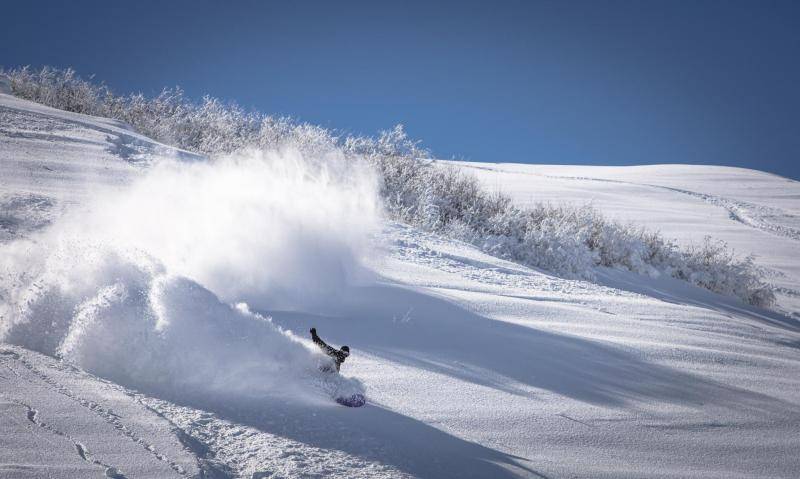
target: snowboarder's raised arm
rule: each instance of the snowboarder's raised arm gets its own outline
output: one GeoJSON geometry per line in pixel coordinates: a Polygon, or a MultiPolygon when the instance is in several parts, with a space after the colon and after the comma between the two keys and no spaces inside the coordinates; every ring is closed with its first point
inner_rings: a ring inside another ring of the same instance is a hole
{"type": "Polygon", "coordinates": [[[317,334],[315,328],[311,328],[310,332],[312,337],[313,342],[319,346],[324,352],[330,356],[334,357],[338,356],[339,351],[330,346],[321,339],[317,334]]]}

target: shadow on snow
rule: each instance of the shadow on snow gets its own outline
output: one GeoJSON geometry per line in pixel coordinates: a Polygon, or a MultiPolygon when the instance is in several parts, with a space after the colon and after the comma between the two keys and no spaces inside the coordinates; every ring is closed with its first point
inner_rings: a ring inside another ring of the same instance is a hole
{"type": "Polygon", "coordinates": [[[637,402],[664,402],[689,406],[709,404],[732,408],[758,409],[766,412],[780,410],[780,403],[773,398],[715,383],[681,371],[650,363],[623,349],[597,341],[543,331],[528,327],[486,318],[441,298],[398,286],[380,285],[353,290],[340,317],[325,317],[301,313],[269,312],[275,322],[302,335],[312,325],[319,326],[334,343],[345,344],[400,363],[515,394],[527,395],[522,385],[546,390],[581,401],[609,407],[631,407],[637,402]],[[406,321],[401,320],[409,309],[413,308],[412,317],[406,321]]]}
{"type": "MultiPolygon", "coordinates": [[[[692,407],[714,406],[775,414],[793,406],[768,396],[720,384],[671,368],[650,363],[623,349],[599,342],[489,319],[436,296],[394,285],[380,285],[351,289],[337,315],[323,316],[305,313],[275,311],[267,312],[277,324],[303,335],[312,326],[318,326],[334,344],[349,344],[356,353],[361,350],[396,362],[518,395],[531,395],[530,390],[520,385],[542,389],[584,402],[610,407],[635,408],[637,403],[669,403],[692,407]]],[[[521,466],[521,459],[454,437],[416,420],[374,405],[359,410],[333,409],[326,420],[338,423],[319,429],[307,422],[306,429],[296,427],[303,422],[303,411],[298,410],[296,421],[280,421],[255,426],[319,447],[341,449],[354,454],[365,455],[357,443],[367,436],[388,448],[374,457],[410,473],[421,476],[496,477],[519,474],[541,476],[537,471],[521,466]],[[342,438],[354,434],[351,444],[342,438]],[[284,424],[295,424],[286,430],[284,424]]]]}

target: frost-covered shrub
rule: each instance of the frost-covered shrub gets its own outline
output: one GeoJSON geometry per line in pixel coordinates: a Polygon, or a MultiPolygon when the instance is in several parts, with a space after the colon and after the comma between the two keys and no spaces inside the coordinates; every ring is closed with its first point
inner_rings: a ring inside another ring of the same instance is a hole
{"type": "Polygon", "coordinates": [[[295,122],[287,118],[277,118],[254,112],[247,112],[237,105],[224,103],[217,99],[207,96],[197,103],[190,101],[180,88],[164,89],[157,97],[149,98],[141,94],[116,95],[104,85],[98,85],[78,77],[72,69],[61,70],[45,67],[37,72],[25,67],[0,72],[8,77],[12,92],[17,96],[68,111],[111,118],[125,122],[141,133],[161,142],[196,152],[210,155],[233,152],[240,149],[256,147],[273,148],[290,144],[306,153],[328,151],[339,146],[338,141],[329,130],[313,125],[295,122]]]}
{"type": "Polygon", "coordinates": [[[4,73],[10,78],[10,85],[15,95],[57,108],[74,112],[94,115],[102,112],[100,105],[108,89],[101,85],[96,85],[82,79],[70,68],[62,70],[44,66],[39,72],[34,72],[27,68],[22,68],[0,73],[4,73]]]}
{"type": "Polygon", "coordinates": [[[312,157],[323,159],[333,150],[348,158],[366,161],[376,170],[381,181],[380,193],[387,213],[393,218],[474,244],[490,254],[544,269],[569,277],[591,279],[597,266],[620,268],[651,276],[666,274],[718,293],[738,297],[753,305],[768,306],[775,300],[770,287],[761,280],[762,273],[751,257],[737,259],[725,244],[707,239],[702,245],[684,248],[654,232],[608,220],[590,206],[576,207],[540,204],[527,208],[516,207],[507,196],[490,193],[473,177],[456,168],[425,160],[429,155],[398,126],[376,137],[342,136],[322,127],[247,111],[207,96],[198,103],[188,100],[180,88],[166,89],[153,99],[137,94],[122,96],[115,95],[105,86],[81,79],[71,69],[61,70],[46,67],[39,71],[22,68],[1,72],[9,77],[12,91],[18,96],[64,110],[113,118],[128,123],[138,131],[159,141],[192,151],[213,155],[248,148],[277,149],[289,145],[312,157]]]}
{"type": "Polygon", "coordinates": [[[754,264],[754,258],[751,254],[743,259],[737,259],[724,241],[715,241],[707,236],[701,245],[688,248],[684,255],[685,259],[684,268],[676,272],[675,276],[689,281],[697,285],[722,294],[744,298],[748,302],[756,305],[769,306],[774,300],[774,292],[760,280],[760,269],[754,264]]]}

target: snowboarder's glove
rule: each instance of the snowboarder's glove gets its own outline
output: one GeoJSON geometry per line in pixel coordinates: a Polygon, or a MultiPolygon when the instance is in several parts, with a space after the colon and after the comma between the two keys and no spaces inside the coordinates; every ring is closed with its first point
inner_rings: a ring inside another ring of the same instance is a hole
{"type": "Polygon", "coordinates": [[[316,330],[316,329],[312,327],[310,330],[310,332],[313,338],[314,337],[317,335],[316,330]]]}

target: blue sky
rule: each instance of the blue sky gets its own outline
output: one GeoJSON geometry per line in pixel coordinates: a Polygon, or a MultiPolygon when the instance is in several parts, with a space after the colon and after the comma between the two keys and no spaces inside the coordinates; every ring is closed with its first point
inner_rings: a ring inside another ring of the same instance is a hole
{"type": "Polygon", "coordinates": [[[662,163],[720,164],[756,168],[800,179],[800,2],[752,1],[556,1],[430,2],[105,1],[45,2],[31,0],[4,4],[0,43],[0,66],[71,66],[84,76],[93,74],[119,92],[157,93],[163,86],[181,85],[193,98],[206,93],[269,113],[281,114],[350,132],[371,134],[400,122],[438,157],[485,161],[620,165],[662,163]]]}

